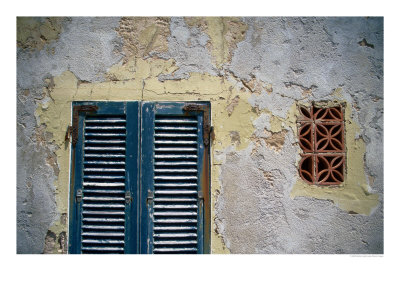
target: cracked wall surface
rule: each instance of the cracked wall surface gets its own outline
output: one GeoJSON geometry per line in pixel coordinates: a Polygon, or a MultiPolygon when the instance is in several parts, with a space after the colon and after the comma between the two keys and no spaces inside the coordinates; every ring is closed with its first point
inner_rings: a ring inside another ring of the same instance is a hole
{"type": "Polygon", "coordinates": [[[68,198],[70,146],[65,140],[65,131],[71,120],[71,102],[83,100],[211,101],[214,136],[212,143],[211,192],[212,253],[383,253],[383,18],[263,18],[175,17],[73,18],[17,18],[17,253],[67,253],[68,198]],[[322,187],[309,185],[300,179],[297,169],[301,151],[298,142],[296,122],[299,104],[308,106],[314,103],[326,105],[342,104],[345,108],[346,172],[344,183],[337,187],[322,187]]]}

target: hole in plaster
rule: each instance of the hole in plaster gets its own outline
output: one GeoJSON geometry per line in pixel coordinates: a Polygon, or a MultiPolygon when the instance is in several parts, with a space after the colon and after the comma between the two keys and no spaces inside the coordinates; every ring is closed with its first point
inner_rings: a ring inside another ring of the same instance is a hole
{"type": "Polygon", "coordinates": [[[374,45],[367,42],[365,38],[363,38],[362,41],[358,42],[359,45],[362,46],[368,47],[374,49],[374,45]]]}

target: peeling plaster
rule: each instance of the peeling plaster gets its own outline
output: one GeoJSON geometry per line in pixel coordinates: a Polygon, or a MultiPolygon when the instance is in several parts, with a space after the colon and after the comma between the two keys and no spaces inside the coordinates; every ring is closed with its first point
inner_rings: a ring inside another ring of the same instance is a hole
{"type": "Polygon", "coordinates": [[[119,25],[119,18],[72,18],[69,21],[65,21],[62,32],[59,36],[57,41],[50,42],[46,47],[39,51],[34,52],[19,48],[17,50],[17,67],[18,71],[17,84],[21,89],[28,89],[32,87],[43,86],[43,79],[58,76],[66,70],[73,72],[80,80],[89,81],[99,81],[104,80],[104,74],[108,68],[120,61],[122,57],[120,48],[121,41],[114,29],[119,25]],[[50,48],[54,50],[47,51],[50,48]]]}
{"type": "Polygon", "coordinates": [[[232,17],[209,17],[204,19],[204,21],[207,25],[205,30],[210,37],[210,41],[208,47],[211,51],[215,65],[219,68],[221,68],[223,64],[230,62],[232,57],[232,53],[238,43],[244,40],[246,32],[248,27],[247,24],[243,23],[240,18],[232,17]]]}
{"type": "Polygon", "coordinates": [[[157,54],[157,57],[165,59],[173,59],[176,63],[178,69],[172,74],[160,76],[160,80],[177,79],[187,79],[191,76],[189,74],[194,72],[204,74],[216,75],[217,72],[212,63],[212,58],[205,45],[209,42],[209,37],[202,31],[195,27],[188,27],[185,22],[184,18],[179,18],[175,17],[171,19],[170,30],[171,34],[168,38],[168,51],[165,53],[157,54]]]}
{"type": "Polygon", "coordinates": [[[169,26],[169,18],[163,17],[124,17],[120,19],[120,24],[117,31],[124,41],[123,52],[124,50],[125,56],[124,60],[125,62],[132,57],[143,57],[147,56],[153,52],[164,52],[168,50],[166,39],[170,35],[169,26]]]}
{"type": "MultiPolygon", "coordinates": [[[[383,158],[382,135],[383,131],[382,60],[382,19],[340,18],[122,18],[72,18],[55,41],[34,52],[18,49],[18,84],[20,100],[34,92],[33,86],[38,87],[25,114],[19,109],[19,116],[31,121],[19,124],[18,136],[45,136],[41,145],[46,149],[42,161],[53,177],[47,180],[53,189],[51,200],[56,207],[43,214],[51,217],[42,232],[32,239],[41,241],[43,248],[48,229],[56,235],[52,253],[64,253],[66,225],[65,218],[68,202],[69,145],[64,142],[65,131],[70,122],[71,102],[75,100],[144,100],[148,101],[201,100],[211,101],[214,138],[212,147],[211,188],[212,200],[211,253],[381,253],[383,249],[383,158]],[[297,172],[297,164],[300,159],[296,124],[297,104],[309,105],[322,100],[343,103],[346,107],[347,175],[343,186],[332,188],[311,186],[302,182],[297,172]],[[94,57],[88,47],[97,45],[95,39],[102,40],[94,57]],[[357,43],[364,38],[375,47],[363,47],[357,43]],[[83,43],[81,36],[90,37],[88,42],[83,43]],[[54,51],[45,51],[50,45],[54,51]],[[63,50],[67,42],[73,43],[63,50]],[[93,68],[99,60],[102,64],[93,68]]],[[[30,181],[23,167],[18,175],[19,187],[30,181]]],[[[28,218],[26,212],[18,208],[20,218],[28,218]]],[[[19,240],[25,241],[29,238],[21,235],[17,235],[19,240]]],[[[47,237],[48,244],[53,245],[54,239],[47,237]]],[[[28,234],[33,232],[25,222],[28,234]]],[[[21,148],[30,142],[23,141],[21,148]]]]}
{"type": "Polygon", "coordinates": [[[31,89],[28,94],[23,92],[17,94],[17,153],[18,160],[17,169],[17,253],[42,253],[46,234],[49,227],[59,218],[58,209],[54,196],[55,190],[54,183],[56,179],[56,174],[59,169],[54,159],[54,152],[57,148],[51,141],[51,136],[45,133],[45,126],[36,127],[37,123],[34,113],[36,107],[35,97],[41,97],[41,91],[31,89]]]}
{"type": "Polygon", "coordinates": [[[35,50],[41,50],[44,46],[52,41],[57,39],[62,30],[62,24],[65,18],[49,17],[51,18],[35,17],[37,18],[21,17],[17,17],[17,46],[20,48],[28,49],[32,51],[35,50]]]}

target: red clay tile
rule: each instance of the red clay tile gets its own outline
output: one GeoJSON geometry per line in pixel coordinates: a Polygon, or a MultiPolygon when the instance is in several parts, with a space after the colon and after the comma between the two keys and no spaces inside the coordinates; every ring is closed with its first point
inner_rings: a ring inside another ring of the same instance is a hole
{"type": "Polygon", "coordinates": [[[344,152],[344,128],[343,123],[315,123],[315,152],[344,152]]]}
{"type": "Polygon", "coordinates": [[[298,118],[298,121],[305,121],[312,122],[313,120],[313,106],[309,107],[301,106],[299,106],[299,110],[300,114],[298,118]]]}
{"type": "Polygon", "coordinates": [[[317,121],[343,121],[343,115],[341,106],[335,106],[337,107],[321,108],[316,108],[314,107],[313,119],[317,121]]]}
{"type": "Polygon", "coordinates": [[[315,126],[311,123],[303,123],[299,126],[298,135],[299,133],[299,138],[300,146],[304,152],[313,152],[314,150],[314,141],[313,132],[314,134],[313,126],[315,126]]]}
{"type": "Polygon", "coordinates": [[[315,154],[316,178],[316,183],[323,185],[330,185],[339,184],[344,181],[344,171],[345,159],[344,154],[315,154]]]}
{"type": "Polygon", "coordinates": [[[302,158],[299,164],[299,173],[302,179],[309,183],[313,183],[315,182],[314,169],[314,164],[315,166],[314,159],[314,155],[302,155],[302,158]]]}

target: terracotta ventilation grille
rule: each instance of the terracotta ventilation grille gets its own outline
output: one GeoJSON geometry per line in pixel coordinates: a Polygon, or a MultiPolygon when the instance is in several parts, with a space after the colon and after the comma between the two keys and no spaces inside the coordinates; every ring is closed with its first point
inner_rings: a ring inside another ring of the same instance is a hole
{"type": "Polygon", "coordinates": [[[300,147],[303,151],[301,160],[299,164],[299,173],[302,179],[311,184],[326,185],[336,185],[341,184],[344,180],[345,158],[344,131],[344,125],[343,110],[341,106],[325,108],[320,108],[313,106],[309,108],[300,106],[300,116],[298,119],[298,131],[300,147]]]}

